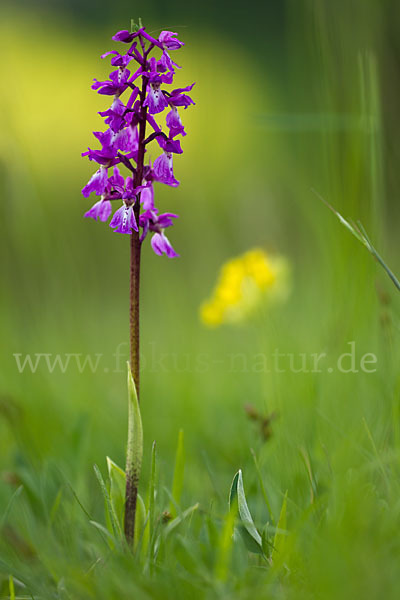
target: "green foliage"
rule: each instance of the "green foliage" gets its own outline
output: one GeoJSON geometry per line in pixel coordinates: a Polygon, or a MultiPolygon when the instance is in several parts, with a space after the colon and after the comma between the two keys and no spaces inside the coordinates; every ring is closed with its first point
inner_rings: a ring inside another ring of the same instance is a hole
{"type": "Polygon", "coordinates": [[[104,499],[108,518],[110,522],[113,535],[116,540],[122,541],[122,530],[113,504],[103,478],[99,469],[96,464],[94,466],[94,470],[102,492],[104,499]]]}
{"type": "Polygon", "coordinates": [[[179,432],[175,461],[175,465],[173,478],[172,489],[172,496],[171,500],[170,509],[171,515],[176,515],[176,511],[180,504],[183,487],[184,473],[185,461],[184,438],[184,434],[182,428],[179,432]]]}
{"type": "Polygon", "coordinates": [[[229,499],[230,511],[233,511],[237,510],[240,520],[239,531],[248,550],[255,553],[263,554],[263,547],[261,537],[255,526],[247,504],[243,484],[242,470],[239,470],[236,474],[233,480],[230,491],[229,499]]]}
{"type": "Polygon", "coordinates": [[[149,482],[148,501],[149,525],[149,533],[150,543],[153,539],[154,531],[154,516],[155,502],[156,480],[156,444],[157,443],[153,442],[151,454],[151,466],[149,482]]]}
{"type": "Polygon", "coordinates": [[[319,197],[337,217],[340,223],[346,227],[359,242],[365,246],[370,253],[384,269],[392,281],[396,288],[400,291],[400,283],[398,279],[387,265],[371,242],[365,229],[359,220],[357,223],[347,220],[327,202],[320,195],[319,197]]]}
{"type": "Polygon", "coordinates": [[[15,592],[14,581],[12,575],[10,575],[9,578],[9,599],[11,600],[15,600],[15,592]]]}
{"type": "Polygon", "coordinates": [[[273,543],[272,557],[272,561],[282,564],[285,556],[285,550],[287,538],[287,530],[286,532],[287,524],[286,512],[287,510],[287,493],[286,491],[283,501],[278,522],[277,525],[273,543]]]}
{"type": "Polygon", "coordinates": [[[143,454],[143,430],[142,421],[138,398],[135,383],[132,374],[129,362],[127,362],[128,374],[128,431],[127,452],[126,471],[128,476],[131,476],[135,483],[139,481],[141,470],[143,454]]]}
{"type": "Polygon", "coordinates": [[[123,523],[125,499],[125,493],[126,479],[125,472],[113,461],[108,457],[106,458],[108,471],[109,485],[109,495],[112,507],[122,531],[123,527],[123,523]]]}
{"type": "MultiPolygon", "coordinates": [[[[233,547],[235,522],[237,513],[237,506],[234,502],[224,519],[219,539],[215,540],[211,539],[211,543],[217,547],[217,556],[215,564],[215,575],[218,580],[224,581],[228,578],[230,570],[230,564],[233,547]]],[[[209,528],[212,528],[212,522],[209,523],[209,528]]]]}

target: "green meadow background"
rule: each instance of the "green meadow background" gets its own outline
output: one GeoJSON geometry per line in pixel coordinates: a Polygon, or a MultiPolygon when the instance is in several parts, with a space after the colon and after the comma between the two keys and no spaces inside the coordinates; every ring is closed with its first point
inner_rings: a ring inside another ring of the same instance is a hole
{"type": "Polygon", "coordinates": [[[16,597],[38,598],[254,598],[398,598],[400,454],[399,295],[383,271],[319,199],[320,194],[344,216],[361,221],[390,267],[399,274],[399,176],[400,8],[395,0],[278,0],[244,6],[240,3],[129,2],[5,2],[0,13],[0,179],[1,331],[0,404],[0,598],[11,598],[9,574],[16,579],[16,597]],[[160,209],[181,215],[168,235],[181,258],[174,260],[156,257],[147,243],[142,256],[142,365],[141,386],[145,452],[141,491],[145,494],[152,441],[157,440],[159,490],[171,487],[178,431],[183,428],[186,452],[182,508],[200,502],[199,521],[182,533],[153,578],[133,574],[127,560],[91,569],[98,555],[93,531],[74,495],[99,522],[104,522],[103,499],[92,469],[95,462],[106,474],[106,455],[123,466],[127,415],[125,363],[128,337],[128,238],[81,216],[91,205],[79,192],[93,173],[93,164],[79,155],[94,141],[91,132],[103,128],[99,114],[110,101],[90,89],[92,78],[105,79],[108,66],[99,55],[116,47],[110,36],[140,15],[149,32],[171,28],[187,44],[175,57],[180,66],[176,87],[197,81],[192,93],[196,105],[181,114],[188,134],[183,141],[184,154],[175,159],[175,173],[181,184],[178,190],[159,185],[155,191],[160,209]],[[254,247],[286,256],[291,268],[292,291],[287,303],[261,312],[241,327],[205,328],[198,316],[199,305],[209,295],[223,262],[254,247]],[[241,467],[250,509],[259,530],[270,520],[251,451],[255,453],[276,523],[287,490],[287,544],[282,567],[268,570],[236,541],[225,577],[215,577],[211,540],[204,533],[202,519],[213,521],[218,536],[232,478],[241,467]],[[14,354],[102,354],[97,371],[79,371],[73,359],[64,374],[59,368],[19,372],[14,354]],[[271,354],[277,350],[283,354],[328,354],[320,373],[276,371],[271,354]],[[243,408],[250,403],[261,415],[274,415],[267,441],[243,408]],[[335,367],[338,357],[349,350],[353,341],[358,372],[342,373],[335,367]],[[364,373],[358,365],[366,352],[377,356],[376,372],[364,373]],[[270,359],[270,372],[261,372],[254,359],[261,353],[270,359]]]}

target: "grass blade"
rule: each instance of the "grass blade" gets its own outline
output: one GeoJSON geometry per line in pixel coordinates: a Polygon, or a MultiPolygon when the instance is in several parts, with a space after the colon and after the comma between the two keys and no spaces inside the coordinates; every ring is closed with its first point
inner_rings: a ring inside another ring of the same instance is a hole
{"type": "Polygon", "coordinates": [[[197,502],[196,504],[190,507],[184,511],[178,516],[168,523],[157,538],[154,545],[154,556],[156,557],[160,551],[162,544],[170,534],[173,531],[187,518],[190,516],[198,509],[199,505],[197,502]]]}
{"type": "Polygon", "coordinates": [[[348,221],[334,208],[319,194],[314,190],[312,190],[323,203],[335,214],[338,219],[353,235],[357,240],[365,246],[370,253],[383,268],[397,289],[400,291],[400,282],[399,280],[385,262],[372,244],[362,224],[358,220],[357,224],[348,221]]]}
{"type": "Polygon", "coordinates": [[[11,600],[15,600],[15,590],[13,577],[11,574],[9,577],[9,599],[11,600]]]}
{"type": "Polygon", "coordinates": [[[229,568],[233,545],[234,537],[234,527],[237,511],[235,505],[231,506],[224,520],[224,524],[218,541],[217,552],[217,556],[215,566],[215,575],[218,580],[222,581],[226,581],[229,572],[229,568]]]}
{"type": "Polygon", "coordinates": [[[107,466],[110,484],[109,485],[109,492],[111,503],[122,531],[122,526],[124,510],[126,478],[125,473],[117,464],[108,457],[107,458],[107,466]]]}
{"type": "Polygon", "coordinates": [[[11,510],[12,506],[15,501],[20,495],[24,488],[24,486],[20,485],[13,493],[4,512],[4,513],[0,522],[0,529],[2,529],[7,520],[11,510]]]}
{"type": "Polygon", "coordinates": [[[176,453],[175,464],[172,488],[172,497],[174,502],[171,501],[170,508],[170,512],[174,517],[177,514],[176,507],[180,505],[181,496],[183,487],[184,469],[185,463],[184,440],[184,433],[181,428],[178,435],[178,440],[176,453]]]}
{"type": "Polygon", "coordinates": [[[137,503],[135,519],[135,527],[134,550],[135,554],[140,548],[139,554],[142,550],[145,552],[147,548],[146,543],[148,536],[146,541],[145,538],[145,533],[147,529],[148,518],[145,505],[143,500],[140,494],[138,494],[137,499],[137,503]]]}
{"type": "Polygon", "coordinates": [[[286,545],[287,535],[286,529],[287,525],[287,497],[288,493],[286,492],[283,501],[279,518],[274,538],[272,554],[271,558],[279,564],[279,565],[283,563],[284,550],[286,545]]]}
{"type": "Polygon", "coordinates": [[[121,528],[119,523],[107,489],[103,478],[99,469],[97,465],[94,465],[94,470],[102,491],[113,532],[115,538],[121,540],[122,536],[121,528]]]}
{"type": "Polygon", "coordinates": [[[151,465],[149,486],[148,497],[148,506],[149,532],[150,546],[152,543],[154,534],[155,502],[155,486],[156,464],[156,442],[154,441],[152,446],[151,459],[151,465]]]}
{"type": "Polygon", "coordinates": [[[251,449],[251,451],[255,465],[258,477],[261,490],[269,515],[272,524],[274,525],[275,521],[272,510],[267,493],[266,492],[261,473],[256,455],[253,449],[251,449]]]}

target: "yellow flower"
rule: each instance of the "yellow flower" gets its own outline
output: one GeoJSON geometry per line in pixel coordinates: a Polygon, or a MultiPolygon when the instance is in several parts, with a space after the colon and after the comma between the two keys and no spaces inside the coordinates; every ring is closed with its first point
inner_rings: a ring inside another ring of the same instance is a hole
{"type": "Polygon", "coordinates": [[[264,289],[273,284],[276,278],[276,273],[273,267],[273,263],[261,249],[257,249],[246,252],[243,258],[245,263],[248,276],[253,279],[258,286],[262,289],[264,289]]]}
{"type": "Polygon", "coordinates": [[[200,308],[200,316],[203,323],[211,327],[215,327],[225,323],[237,323],[246,319],[260,306],[268,302],[281,301],[287,297],[289,289],[288,284],[288,264],[285,258],[278,256],[268,256],[260,247],[248,251],[242,255],[226,262],[222,267],[214,290],[211,298],[203,303],[200,308]]]}

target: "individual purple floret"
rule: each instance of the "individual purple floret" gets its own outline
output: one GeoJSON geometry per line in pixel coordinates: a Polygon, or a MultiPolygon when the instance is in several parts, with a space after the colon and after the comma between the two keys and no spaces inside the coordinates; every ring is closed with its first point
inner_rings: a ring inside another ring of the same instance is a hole
{"type": "Polygon", "coordinates": [[[108,176],[106,167],[101,166],[94,174],[86,185],[82,190],[82,194],[88,198],[93,191],[98,195],[103,195],[107,186],[108,176]]]}
{"type": "Polygon", "coordinates": [[[138,228],[132,205],[129,206],[124,203],[115,213],[110,223],[110,227],[114,229],[117,233],[131,234],[132,230],[138,231],[138,228]]]}
{"type": "Polygon", "coordinates": [[[155,232],[151,240],[151,245],[155,253],[161,256],[164,252],[169,258],[180,256],[175,251],[169,241],[164,232],[165,229],[173,225],[172,217],[177,219],[178,215],[171,213],[166,213],[159,215],[157,209],[151,209],[153,210],[148,210],[141,214],[140,219],[140,224],[143,230],[143,240],[148,231],[155,232]]]}
{"type": "Polygon", "coordinates": [[[177,35],[179,34],[168,31],[162,31],[159,37],[159,41],[165,49],[170,50],[174,50],[179,49],[185,44],[178,40],[177,35]]]}
{"type": "Polygon", "coordinates": [[[112,211],[111,201],[105,199],[101,199],[93,205],[93,206],[90,210],[86,212],[84,216],[93,218],[94,220],[107,221],[112,211]]]}
{"type": "Polygon", "coordinates": [[[170,137],[172,138],[180,134],[185,137],[186,133],[180,117],[180,116],[176,107],[173,107],[171,111],[167,114],[166,118],[166,122],[167,126],[170,130],[170,137]]]}
{"type": "Polygon", "coordinates": [[[163,231],[172,225],[177,215],[170,213],[159,213],[154,201],[154,183],[158,182],[174,187],[180,185],[173,172],[173,154],[182,154],[182,149],[177,135],[186,136],[179,112],[181,106],[185,109],[195,103],[188,94],[195,84],[169,91],[166,86],[172,84],[176,69],[180,68],[172,59],[169,53],[180,49],[184,45],[173,32],[163,30],[157,38],[148,34],[142,26],[136,31],[119,31],[113,36],[113,40],[124,44],[125,53],[114,49],[104,53],[101,58],[110,60],[112,69],[108,79],[103,81],[95,79],[91,87],[101,95],[113,97],[110,108],[99,112],[105,123],[105,130],[92,132],[100,146],[96,149],[89,148],[83,155],[100,165],[81,192],[88,198],[93,191],[99,198],[84,215],[98,221],[107,221],[112,212],[112,201],[121,201],[110,222],[110,227],[118,233],[138,235],[141,243],[152,232],[151,246],[156,254],[171,257],[178,256],[163,231]],[[155,120],[167,109],[164,126],[155,120]],[[150,133],[146,133],[146,125],[151,126],[150,133]],[[124,176],[121,172],[122,168],[127,171],[124,176]]]}
{"type": "Polygon", "coordinates": [[[180,183],[175,179],[173,171],[173,164],[172,153],[168,152],[164,152],[162,155],[157,158],[154,164],[153,169],[153,173],[155,181],[161,182],[165,184],[173,187],[177,187],[180,183]]]}
{"type": "Polygon", "coordinates": [[[161,86],[163,82],[160,75],[156,74],[151,74],[149,77],[149,89],[147,97],[144,105],[148,107],[150,114],[156,114],[161,112],[168,107],[168,102],[166,97],[161,90],[161,86]]]}

